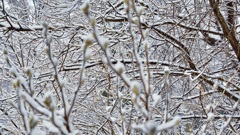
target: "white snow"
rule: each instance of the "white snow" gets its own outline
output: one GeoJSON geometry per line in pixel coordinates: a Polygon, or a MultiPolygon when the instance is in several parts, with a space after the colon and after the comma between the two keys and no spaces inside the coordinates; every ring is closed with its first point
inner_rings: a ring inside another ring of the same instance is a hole
{"type": "Polygon", "coordinates": [[[146,39],[142,42],[145,50],[146,52],[148,48],[148,41],[146,39]]]}
{"type": "Polygon", "coordinates": [[[136,11],[138,15],[141,15],[144,10],[144,7],[140,6],[136,6],[136,11]]]}
{"type": "Polygon", "coordinates": [[[85,55],[86,60],[89,60],[91,58],[92,54],[92,49],[91,48],[87,48],[85,54],[85,55]]]}
{"type": "Polygon", "coordinates": [[[162,130],[170,128],[176,126],[180,124],[181,118],[180,116],[176,116],[172,119],[174,120],[168,121],[170,122],[164,123],[162,124],[157,126],[156,129],[157,133],[158,132],[162,130]]]}
{"type": "Polygon", "coordinates": [[[136,94],[132,94],[131,97],[133,104],[135,104],[137,99],[137,98],[136,94]]]}
{"type": "Polygon", "coordinates": [[[134,23],[134,24],[138,24],[139,20],[138,22],[138,17],[133,17],[132,20],[134,23]]]}
{"type": "Polygon", "coordinates": [[[146,121],[145,128],[147,132],[144,133],[150,134],[153,133],[156,129],[156,124],[154,122],[150,121],[148,121],[147,123],[146,121]]]}
{"type": "Polygon", "coordinates": [[[114,123],[118,122],[117,121],[117,118],[113,117],[110,117],[110,120],[114,123]]]}
{"type": "Polygon", "coordinates": [[[215,115],[211,112],[207,114],[209,115],[208,116],[207,120],[210,121],[214,119],[215,115]]]}
{"type": "Polygon", "coordinates": [[[147,134],[151,134],[155,132],[156,128],[156,124],[152,121],[148,121],[144,124],[138,125],[134,124],[131,126],[135,129],[138,129],[143,131],[143,132],[147,134]]]}
{"type": "Polygon", "coordinates": [[[236,110],[239,104],[239,101],[235,102],[235,103],[233,107],[233,111],[235,108],[236,110]]]}
{"type": "Polygon", "coordinates": [[[43,32],[45,33],[47,31],[48,27],[48,23],[44,21],[42,23],[43,32]]]}
{"type": "MultiPolygon", "coordinates": [[[[143,107],[142,106],[141,111],[144,116],[148,116],[149,114],[145,107],[143,107]]],[[[139,105],[140,105],[140,104],[139,103],[139,105]]]]}
{"type": "Polygon", "coordinates": [[[45,108],[41,107],[32,97],[29,97],[31,96],[25,93],[26,92],[21,92],[20,95],[26,98],[25,99],[25,100],[38,111],[46,115],[47,116],[51,116],[51,112],[45,108]]]}
{"type": "Polygon", "coordinates": [[[136,81],[132,81],[131,84],[130,88],[134,94],[138,96],[140,94],[139,87],[140,89],[140,84],[136,81]]]}
{"type": "Polygon", "coordinates": [[[143,124],[139,125],[134,124],[133,123],[132,128],[137,129],[139,129],[145,132],[147,132],[143,124]]]}
{"type": "Polygon", "coordinates": [[[150,31],[150,29],[146,29],[144,32],[144,37],[146,38],[148,35],[150,31]]]}
{"type": "Polygon", "coordinates": [[[123,97],[123,93],[119,91],[118,92],[118,96],[121,100],[123,97]]]}
{"type": "Polygon", "coordinates": [[[60,127],[59,128],[64,134],[68,134],[68,132],[64,124],[65,122],[65,121],[62,116],[60,116],[56,115],[56,113],[54,110],[53,115],[55,116],[52,116],[53,118],[54,123],[58,126],[56,127],[60,127]]]}
{"type": "Polygon", "coordinates": [[[209,112],[212,107],[212,104],[210,104],[206,106],[206,112],[209,112]]]}
{"type": "Polygon", "coordinates": [[[112,107],[113,106],[106,106],[106,111],[110,112],[112,107]]]}
{"type": "Polygon", "coordinates": [[[213,86],[214,90],[217,90],[218,88],[218,83],[215,82],[213,86]]]}
{"type": "Polygon", "coordinates": [[[108,63],[107,57],[106,59],[105,56],[103,59],[103,63],[107,65],[108,63]]]}
{"type": "Polygon", "coordinates": [[[82,37],[84,40],[84,49],[87,49],[87,47],[93,44],[94,40],[94,38],[92,34],[88,34],[87,36],[82,36],[82,37]]]}
{"type": "Polygon", "coordinates": [[[46,127],[50,132],[59,133],[59,129],[52,124],[51,122],[44,120],[43,123],[44,127],[46,127]]]}
{"type": "Polygon", "coordinates": [[[53,39],[52,35],[47,35],[47,44],[51,44],[52,43],[52,39],[53,39]]]}
{"type": "Polygon", "coordinates": [[[221,40],[221,37],[218,35],[213,34],[209,34],[209,37],[213,38],[217,40],[221,40]]]}
{"type": "Polygon", "coordinates": [[[101,46],[105,49],[107,49],[107,48],[109,44],[109,40],[107,38],[101,37],[99,36],[98,40],[99,40],[101,46]]]}
{"type": "Polygon", "coordinates": [[[64,116],[64,108],[59,109],[61,110],[57,110],[56,114],[63,116],[64,116]]]}
{"type": "Polygon", "coordinates": [[[124,65],[120,62],[118,61],[116,65],[115,66],[116,71],[120,74],[122,74],[124,70],[124,65]]]}
{"type": "Polygon", "coordinates": [[[161,101],[161,95],[159,95],[156,93],[155,92],[152,96],[153,100],[153,106],[155,106],[160,99],[161,101]]]}
{"type": "Polygon", "coordinates": [[[170,70],[168,66],[167,65],[164,69],[164,74],[166,77],[169,76],[170,72],[170,70]]]}
{"type": "Polygon", "coordinates": [[[176,116],[173,118],[174,119],[166,123],[160,124],[162,125],[157,125],[151,121],[148,121],[144,124],[137,125],[135,124],[132,125],[132,128],[141,130],[146,133],[148,134],[156,132],[157,133],[163,130],[171,128],[180,124],[180,122],[181,118],[178,116],[176,116]]]}
{"type": "MultiPolygon", "coordinates": [[[[82,73],[82,77],[81,82],[83,85],[86,79],[86,75],[84,71],[82,73]]],[[[84,69],[80,69],[82,70],[84,69]]]]}
{"type": "Polygon", "coordinates": [[[48,100],[46,101],[51,104],[48,105],[48,107],[53,108],[51,107],[55,108],[56,104],[55,103],[55,99],[53,97],[52,93],[49,91],[45,93],[44,98],[45,96],[44,101],[48,100]]]}
{"type": "Polygon", "coordinates": [[[57,66],[58,64],[58,60],[54,57],[52,57],[52,61],[54,66],[57,66]]]}
{"type": "Polygon", "coordinates": [[[17,77],[18,73],[15,67],[12,66],[9,71],[11,73],[9,74],[16,75],[17,77]]]}
{"type": "Polygon", "coordinates": [[[31,135],[46,135],[46,131],[45,133],[43,129],[42,131],[42,128],[38,126],[34,128],[31,133],[33,134],[31,135]]]}

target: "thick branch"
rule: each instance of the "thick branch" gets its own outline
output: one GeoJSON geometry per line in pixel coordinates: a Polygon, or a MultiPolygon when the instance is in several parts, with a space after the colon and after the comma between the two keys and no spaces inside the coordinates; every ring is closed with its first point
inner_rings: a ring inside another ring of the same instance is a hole
{"type": "MultiPolygon", "coordinates": [[[[237,57],[238,61],[240,61],[240,54],[239,41],[238,41],[234,32],[234,30],[230,29],[227,23],[224,18],[219,9],[218,4],[218,3],[214,1],[216,0],[209,0],[210,2],[210,4],[213,9],[214,13],[222,28],[223,29],[224,37],[226,37],[231,45],[237,57]]],[[[232,19],[230,16],[230,21],[232,21],[232,19]]]]}
{"type": "MultiPolygon", "coordinates": [[[[229,90],[228,89],[221,86],[219,86],[217,90],[225,95],[235,101],[236,101],[240,100],[239,96],[238,95],[233,93],[229,90]]],[[[207,78],[209,77],[201,76],[201,80],[202,79],[209,84],[213,86],[214,86],[215,82],[214,83],[211,79],[207,78]]]]}

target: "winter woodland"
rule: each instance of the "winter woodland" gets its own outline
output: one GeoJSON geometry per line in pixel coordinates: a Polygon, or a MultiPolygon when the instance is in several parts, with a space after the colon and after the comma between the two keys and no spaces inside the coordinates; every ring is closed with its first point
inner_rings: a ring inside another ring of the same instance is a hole
{"type": "Polygon", "coordinates": [[[212,135],[239,134],[240,130],[240,6],[239,0],[1,0],[0,5],[0,115],[0,134],[21,134],[34,135],[55,134],[78,135],[88,134],[105,135],[154,135],[187,134],[212,135]]]}

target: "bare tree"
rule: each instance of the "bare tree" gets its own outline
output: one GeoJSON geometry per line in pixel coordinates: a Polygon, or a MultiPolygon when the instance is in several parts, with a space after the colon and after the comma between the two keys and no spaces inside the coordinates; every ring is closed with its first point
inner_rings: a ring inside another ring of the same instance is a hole
{"type": "Polygon", "coordinates": [[[240,132],[239,121],[240,82],[239,78],[240,44],[239,35],[240,29],[239,2],[230,0],[221,1],[215,0],[126,0],[108,0],[83,1],[79,0],[31,0],[27,1],[7,0],[1,0],[1,12],[0,14],[1,46],[0,113],[0,125],[2,133],[27,134],[143,134],[151,135],[159,134],[236,134],[240,132]]]}

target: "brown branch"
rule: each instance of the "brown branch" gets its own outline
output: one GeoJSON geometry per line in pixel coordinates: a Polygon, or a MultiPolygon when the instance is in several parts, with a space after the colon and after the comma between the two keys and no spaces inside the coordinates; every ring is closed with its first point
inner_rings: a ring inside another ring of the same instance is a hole
{"type": "Polygon", "coordinates": [[[182,43],[178,40],[165,32],[162,31],[162,30],[155,28],[153,28],[157,34],[159,34],[163,37],[169,42],[172,44],[173,44],[172,42],[176,43],[178,46],[177,48],[183,52],[184,52],[186,60],[187,60],[189,65],[191,69],[196,70],[197,70],[197,69],[190,56],[190,52],[189,52],[187,47],[182,43]]]}
{"type": "MultiPolygon", "coordinates": [[[[42,31],[43,29],[44,28],[40,25],[34,26],[23,26],[19,27],[18,25],[11,25],[13,24],[8,25],[0,23],[0,28],[1,28],[8,31],[12,30],[20,32],[24,32],[37,31],[42,31]]],[[[67,29],[74,28],[76,30],[83,29],[87,28],[84,26],[80,26],[74,27],[66,26],[60,27],[54,26],[50,26],[49,25],[48,30],[56,30],[67,29]]]]}
{"type": "MultiPolygon", "coordinates": [[[[210,4],[213,9],[214,13],[222,28],[223,29],[224,37],[226,37],[231,45],[237,57],[238,61],[240,61],[240,53],[239,42],[236,37],[234,30],[230,29],[222,14],[221,14],[218,4],[220,4],[214,1],[216,0],[209,0],[210,4]]],[[[231,16],[230,15],[229,18],[230,24],[232,20],[231,16]]]]}
{"type": "MultiPolygon", "coordinates": [[[[180,69],[187,70],[191,70],[191,68],[189,68],[175,64],[167,63],[169,62],[159,61],[153,60],[149,60],[149,64],[151,65],[155,65],[159,64],[164,66],[168,66],[177,67],[180,69]]],[[[81,64],[71,64],[73,65],[64,66],[62,71],[68,71],[75,70],[79,70],[79,68],[83,65],[81,64]]],[[[91,62],[85,66],[85,68],[89,68],[99,65],[103,64],[102,60],[100,60],[96,62],[91,62]]],[[[120,62],[124,64],[129,64],[136,63],[136,60],[131,61],[133,60],[131,60],[126,59],[122,60],[118,61],[120,62]]],[[[115,64],[118,62],[117,60],[111,60],[112,65],[113,64],[115,64]]],[[[144,63],[143,60],[142,63],[144,63]]]]}
{"type": "Polygon", "coordinates": [[[223,36],[223,33],[217,31],[213,31],[204,29],[201,29],[197,27],[191,26],[192,27],[184,25],[180,23],[174,21],[174,20],[172,21],[168,21],[166,22],[153,24],[151,27],[161,25],[169,24],[178,26],[182,28],[194,31],[199,31],[207,33],[216,35],[223,36]]]}
{"type": "Polygon", "coordinates": [[[235,25],[234,18],[235,17],[234,12],[234,2],[230,0],[228,0],[226,5],[227,7],[227,16],[228,14],[227,19],[228,23],[230,27],[230,28],[234,30],[235,29],[233,29],[235,25]]]}
{"type": "MultiPolygon", "coordinates": [[[[225,95],[231,99],[235,101],[236,101],[240,100],[239,96],[238,96],[230,91],[228,90],[226,89],[228,88],[224,88],[220,86],[219,86],[217,90],[225,95]]],[[[203,76],[201,76],[201,80],[202,79],[209,84],[213,86],[215,83],[216,82],[214,82],[207,77],[203,76]]]]}

